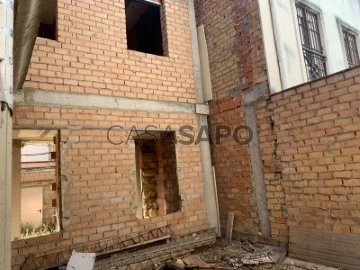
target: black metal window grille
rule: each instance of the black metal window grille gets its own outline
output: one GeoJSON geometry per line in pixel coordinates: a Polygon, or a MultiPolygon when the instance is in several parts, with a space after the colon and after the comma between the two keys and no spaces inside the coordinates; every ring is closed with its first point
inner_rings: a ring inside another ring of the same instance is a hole
{"type": "Polygon", "coordinates": [[[344,43],[349,67],[352,67],[360,65],[358,49],[357,45],[356,36],[353,34],[348,30],[344,28],[343,29],[344,43]]]}
{"type": "Polygon", "coordinates": [[[318,15],[313,11],[306,6],[301,4],[297,4],[296,7],[297,11],[297,15],[303,52],[308,79],[309,81],[314,80],[323,77],[327,75],[326,64],[326,58],[321,41],[318,15]]]}

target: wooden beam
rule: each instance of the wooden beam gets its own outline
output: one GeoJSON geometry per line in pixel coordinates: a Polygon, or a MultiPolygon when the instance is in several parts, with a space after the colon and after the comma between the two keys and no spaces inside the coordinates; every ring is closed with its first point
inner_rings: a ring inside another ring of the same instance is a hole
{"type": "Polygon", "coordinates": [[[348,269],[359,269],[360,261],[360,235],[352,234],[342,234],[329,231],[328,232],[309,229],[295,228],[290,228],[289,253],[290,257],[341,268],[348,269]]]}
{"type": "Polygon", "coordinates": [[[228,215],[227,225],[226,234],[226,240],[230,242],[232,241],[232,238],[233,226],[235,213],[233,212],[229,212],[228,215]]]}

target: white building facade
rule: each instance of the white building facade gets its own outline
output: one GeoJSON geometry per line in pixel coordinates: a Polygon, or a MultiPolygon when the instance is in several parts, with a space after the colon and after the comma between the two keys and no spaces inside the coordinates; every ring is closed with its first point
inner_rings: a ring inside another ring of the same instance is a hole
{"type": "Polygon", "coordinates": [[[359,65],[360,5],[360,0],[259,0],[267,63],[271,92],[273,93],[332,74],[351,67],[359,65]]]}

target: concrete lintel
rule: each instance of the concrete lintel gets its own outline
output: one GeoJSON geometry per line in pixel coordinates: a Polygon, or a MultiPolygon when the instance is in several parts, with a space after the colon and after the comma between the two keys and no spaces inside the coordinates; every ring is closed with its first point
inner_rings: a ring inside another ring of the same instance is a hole
{"type": "Polygon", "coordinates": [[[266,81],[261,83],[260,83],[252,87],[250,90],[244,91],[244,104],[245,106],[253,103],[259,100],[268,99],[269,97],[269,91],[268,82],[266,81]]]}
{"type": "Polygon", "coordinates": [[[47,91],[35,89],[22,89],[17,94],[14,101],[18,104],[45,105],[49,105],[71,107],[84,107],[88,108],[111,109],[129,111],[161,112],[168,113],[178,113],[195,114],[195,105],[193,104],[176,102],[156,101],[152,100],[134,99],[121,97],[105,96],[90,94],[82,94],[62,92],[47,91]]]}
{"type": "Polygon", "coordinates": [[[196,114],[206,115],[210,115],[210,109],[208,105],[206,104],[196,104],[196,114]]]}

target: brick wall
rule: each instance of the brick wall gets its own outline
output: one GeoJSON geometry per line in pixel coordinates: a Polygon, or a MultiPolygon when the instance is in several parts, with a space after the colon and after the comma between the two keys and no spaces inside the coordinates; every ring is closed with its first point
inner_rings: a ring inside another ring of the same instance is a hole
{"type": "MultiPolygon", "coordinates": [[[[146,112],[146,108],[136,108],[132,111],[104,108],[60,106],[43,104],[28,104],[24,102],[17,102],[14,113],[14,128],[51,128],[60,130],[61,137],[59,154],[61,162],[61,222],[63,229],[57,234],[23,241],[21,240],[12,242],[12,264],[14,269],[18,269],[28,255],[34,252],[37,256],[54,253],[81,244],[89,245],[99,241],[143,232],[169,224],[176,235],[191,233],[207,228],[207,222],[199,145],[194,144],[189,146],[176,145],[177,174],[181,199],[181,211],[148,219],[140,219],[136,217],[137,207],[135,145],[129,144],[113,145],[107,139],[108,128],[114,125],[121,125],[128,128],[135,125],[138,130],[142,130],[148,125],[153,125],[159,130],[165,130],[169,124],[174,132],[182,125],[191,125],[197,128],[197,119],[195,113],[182,113],[146,112]]],[[[158,56],[127,50],[124,1],[82,1],[58,0],[58,41],[37,38],[24,90],[30,88],[52,91],[84,94],[83,100],[87,98],[86,94],[96,94],[100,96],[115,96],[128,98],[178,102],[194,104],[196,100],[187,1],[163,0],[166,17],[166,31],[168,56],[158,56]]],[[[128,134],[121,133],[122,138],[125,142],[128,134]]]]}
{"type": "Polygon", "coordinates": [[[355,68],[343,72],[272,95],[269,101],[262,101],[257,104],[258,122],[260,132],[267,189],[268,205],[271,215],[272,234],[279,236],[279,240],[287,242],[288,227],[308,229],[313,229],[326,232],[359,234],[360,158],[360,120],[359,116],[360,94],[360,68],[355,68]]]}
{"type": "MultiPolygon", "coordinates": [[[[216,127],[220,125],[229,125],[233,130],[240,125],[245,125],[245,115],[243,105],[243,94],[258,84],[267,81],[260,20],[257,1],[227,0],[223,1],[209,0],[197,0],[196,4],[197,24],[204,25],[209,55],[210,68],[213,90],[213,99],[210,103],[211,114],[210,119],[211,134],[215,141],[216,127]]],[[[253,190],[251,168],[248,145],[238,145],[233,137],[221,140],[219,144],[214,143],[212,147],[212,157],[216,175],[219,201],[221,224],[223,232],[226,228],[227,217],[229,211],[237,211],[234,224],[234,232],[254,236],[258,236],[257,215],[254,207],[256,202],[253,198],[253,190]]]]}
{"type": "MultiPolygon", "coordinates": [[[[17,105],[15,113],[15,126],[24,121],[35,127],[37,119],[30,117],[35,113],[40,114],[39,119],[44,118],[60,128],[61,138],[60,148],[61,170],[62,200],[62,221],[63,229],[56,243],[50,236],[42,239],[29,239],[26,243],[20,240],[13,243],[13,264],[20,265],[28,254],[34,252],[39,255],[45,253],[53,253],[80,243],[89,244],[96,241],[142,232],[169,224],[176,234],[184,234],[198,231],[207,228],[207,222],[203,192],[203,188],[199,147],[195,145],[185,146],[177,145],[177,162],[179,187],[182,203],[181,212],[156,217],[149,219],[136,219],[136,173],[135,146],[131,144],[113,145],[107,139],[108,126],[121,123],[125,126],[135,125],[140,129],[151,124],[164,131],[168,124],[175,130],[181,125],[191,125],[196,126],[196,116],[186,114],[175,114],[134,112],[73,108],[37,107],[17,105]],[[73,130],[68,127],[85,125],[79,130],[73,130]],[[99,117],[112,120],[106,121],[98,121],[99,117]],[[60,113],[67,118],[60,120],[60,113]],[[80,120],[86,114],[85,120],[80,120]]],[[[126,133],[118,135],[126,141],[126,133]]]]}
{"type": "MultiPolygon", "coordinates": [[[[255,102],[260,147],[262,162],[261,166],[266,187],[266,198],[271,230],[270,238],[278,242],[288,243],[289,227],[312,228],[325,231],[358,233],[358,180],[359,129],[358,110],[359,69],[353,69],[273,95],[267,100],[261,99],[255,102]]],[[[208,48],[213,89],[213,99],[210,103],[211,115],[209,120],[213,139],[218,125],[230,125],[233,131],[236,126],[247,124],[245,118],[246,104],[245,97],[249,92],[256,93],[267,81],[260,22],[257,1],[204,1],[196,0],[197,24],[204,25],[208,48]]],[[[248,145],[239,145],[230,137],[212,145],[212,158],[216,173],[222,230],[226,228],[228,211],[238,211],[234,224],[235,234],[257,236],[259,232],[253,177],[248,145]]]]}
{"type": "Polygon", "coordinates": [[[68,0],[58,0],[58,11],[57,15],[58,35],[58,41],[37,38],[27,78],[24,88],[30,88],[65,92],[97,94],[101,95],[160,100],[187,102],[195,102],[195,94],[188,14],[188,8],[186,1],[177,1],[167,0],[163,1],[166,17],[166,35],[168,47],[168,57],[152,55],[134,51],[127,50],[125,10],[124,0],[118,1],[107,0],[95,1],[80,0],[75,2],[68,0]]]}
{"type": "Polygon", "coordinates": [[[177,178],[177,172],[176,168],[177,166],[176,153],[176,149],[174,144],[170,141],[163,144],[162,155],[161,159],[163,167],[164,191],[164,198],[166,202],[166,213],[172,213],[178,211],[181,207],[181,198],[179,198],[179,188],[177,178]]]}

